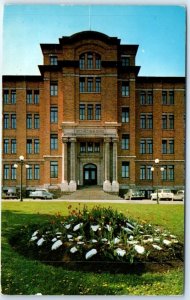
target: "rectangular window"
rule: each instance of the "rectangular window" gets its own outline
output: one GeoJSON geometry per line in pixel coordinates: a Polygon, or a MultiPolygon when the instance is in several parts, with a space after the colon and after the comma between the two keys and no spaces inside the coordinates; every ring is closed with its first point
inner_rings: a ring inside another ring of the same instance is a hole
{"type": "Polygon", "coordinates": [[[129,162],[122,162],[122,178],[129,178],[129,162]]]}
{"type": "Polygon", "coordinates": [[[140,143],[140,154],[145,154],[146,152],[146,141],[145,140],[141,140],[140,143]]]}
{"type": "Polygon", "coordinates": [[[40,121],[39,114],[34,114],[34,127],[35,129],[39,129],[40,127],[40,121]]]}
{"type": "Polygon", "coordinates": [[[3,93],[3,100],[4,104],[8,104],[9,102],[9,90],[4,90],[3,93]]]}
{"type": "Polygon", "coordinates": [[[89,152],[93,152],[93,143],[92,142],[88,142],[87,145],[87,151],[89,152]]]}
{"type": "Polygon", "coordinates": [[[58,135],[56,134],[51,134],[50,137],[50,149],[53,150],[57,150],[58,148],[58,135]]]}
{"type": "Polygon", "coordinates": [[[93,78],[88,78],[87,81],[87,92],[93,92],[93,78]]]}
{"type": "Polygon", "coordinates": [[[96,69],[101,69],[101,59],[99,55],[96,55],[95,60],[95,65],[96,69]]]}
{"type": "Polygon", "coordinates": [[[122,67],[130,66],[130,58],[128,57],[123,56],[121,57],[122,67]]]}
{"type": "Polygon", "coordinates": [[[32,104],[32,90],[27,90],[26,99],[27,104],[32,104]]]}
{"type": "Polygon", "coordinates": [[[123,107],[122,110],[122,123],[128,123],[129,121],[129,108],[127,107],[123,107]]]}
{"type": "Polygon", "coordinates": [[[16,143],[16,139],[11,139],[11,154],[16,154],[17,150],[16,143]]]}
{"type": "Polygon", "coordinates": [[[56,82],[51,82],[50,85],[50,96],[57,96],[58,94],[58,83],[56,82]]]}
{"type": "Polygon", "coordinates": [[[147,152],[148,154],[152,154],[153,152],[153,140],[151,139],[147,139],[146,143],[147,141],[147,152]]]}
{"type": "Polygon", "coordinates": [[[53,178],[58,178],[58,162],[56,161],[51,161],[50,164],[50,177],[53,178]]]}
{"type": "Polygon", "coordinates": [[[101,104],[96,104],[95,107],[95,118],[96,120],[100,120],[101,118],[101,104]]]}
{"type": "Polygon", "coordinates": [[[11,165],[11,180],[16,180],[16,168],[13,166],[15,165],[11,165]]]}
{"type": "Polygon", "coordinates": [[[87,107],[87,119],[89,120],[93,120],[93,105],[92,104],[88,104],[87,107]]]}
{"type": "Polygon", "coordinates": [[[146,166],[140,166],[140,180],[146,180],[146,166]]]}
{"type": "Polygon", "coordinates": [[[147,105],[152,105],[153,103],[153,95],[152,91],[148,91],[147,98],[147,105]]]}
{"type": "Polygon", "coordinates": [[[164,114],[162,116],[162,129],[167,129],[167,116],[168,115],[164,114]]]}
{"type": "Polygon", "coordinates": [[[174,140],[169,140],[169,154],[174,154],[174,140]]]}
{"type": "Polygon", "coordinates": [[[167,180],[167,166],[166,165],[161,167],[165,168],[164,169],[161,173],[161,179],[163,180],[167,180]]]}
{"type": "Polygon", "coordinates": [[[169,103],[170,105],[174,105],[174,91],[169,91],[169,103]]]}
{"type": "Polygon", "coordinates": [[[16,114],[11,114],[11,127],[12,129],[16,129],[16,114]]]}
{"type": "Polygon", "coordinates": [[[32,139],[27,139],[27,145],[26,143],[27,149],[27,154],[32,154],[32,139]]]}
{"type": "Polygon", "coordinates": [[[85,55],[81,55],[79,61],[79,68],[81,69],[85,69],[85,55]]]}
{"type": "Polygon", "coordinates": [[[100,142],[99,144],[98,142],[94,144],[94,152],[100,152],[100,142]]]}
{"type": "Polygon", "coordinates": [[[102,92],[101,91],[101,78],[96,78],[95,83],[95,91],[98,93],[102,92]]]}
{"type": "Polygon", "coordinates": [[[80,78],[79,84],[80,86],[79,85],[80,93],[84,93],[85,91],[85,78],[80,78]]]}
{"type": "Polygon", "coordinates": [[[56,107],[51,107],[50,110],[50,122],[53,123],[57,123],[58,121],[58,108],[56,107]]]}
{"type": "Polygon", "coordinates": [[[8,129],[9,127],[9,114],[4,114],[4,118],[3,121],[4,125],[4,129],[8,129]]]}
{"type": "Polygon", "coordinates": [[[80,145],[80,151],[81,153],[85,153],[86,151],[86,143],[85,142],[81,142],[80,145]]]}
{"type": "Polygon", "coordinates": [[[173,165],[169,165],[168,168],[168,180],[173,181],[174,179],[174,166],[173,165]]]}
{"type": "Polygon", "coordinates": [[[11,90],[11,104],[16,104],[16,90],[11,90]]]}
{"type": "Polygon", "coordinates": [[[167,91],[163,91],[162,94],[162,104],[165,105],[167,104],[167,91]]]}
{"type": "Polygon", "coordinates": [[[146,171],[146,179],[148,180],[152,180],[153,178],[153,173],[151,169],[152,167],[151,166],[147,166],[146,171]]]}
{"type": "Polygon", "coordinates": [[[38,165],[34,165],[34,178],[35,180],[39,180],[40,178],[40,166],[38,165]]]}
{"type": "Polygon", "coordinates": [[[34,139],[34,153],[37,154],[40,152],[40,144],[39,139],[34,139]]]}
{"type": "Polygon", "coordinates": [[[146,115],[142,114],[141,113],[140,120],[140,128],[142,129],[146,129],[146,115]]]}
{"type": "Polygon", "coordinates": [[[169,115],[169,129],[174,129],[174,115],[169,115]]]}
{"type": "Polygon", "coordinates": [[[129,150],[129,134],[122,134],[122,140],[121,149],[124,150],[129,150]]]}
{"type": "Polygon", "coordinates": [[[89,69],[93,69],[93,55],[90,53],[88,53],[87,56],[87,68],[89,69]]]}
{"type": "Polygon", "coordinates": [[[4,139],[4,154],[8,154],[9,152],[9,139],[4,139]]]}
{"type": "Polygon", "coordinates": [[[32,167],[30,164],[28,168],[26,168],[26,179],[28,180],[32,180],[33,179],[32,172],[32,167]]]}
{"type": "Polygon", "coordinates": [[[141,92],[140,95],[140,103],[141,105],[145,105],[146,103],[146,93],[145,92],[141,92]]]}
{"type": "Polygon", "coordinates": [[[80,113],[79,118],[81,120],[85,120],[85,105],[84,104],[80,104],[79,111],[79,115],[80,113]]]}
{"type": "Polygon", "coordinates": [[[147,129],[152,129],[153,127],[153,118],[152,114],[148,114],[147,117],[147,129]]]}
{"type": "Polygon", "coordinates": [[[122,82],[122,96],[129,96],[129,82],[122,82]]]}
{"type": "Polygon", "coordinates": [[[35,90],[34,93],[34,104],[39,104],[39,90],[35,90]]]}
{"type": "Polygon", "coordinates": [[[58,64],[58,60],[57,56],[53,55],[50,55],[50,65],[57,65],[58,64]]]}
{"type": "Polygon", "coordinates": [[[162,140],[162,154],[167,154],[167,140],[162,140]]]}
{"type": "Polygon", "coordinates": [[[7,180],[9,179],[9,165],[4,165],[4,179],[7,180]]]}
{"type": "Polygon", "coordinates": [[[27,129],[32,129],[32,114],[27,114],[26,125],[27,129]]]}

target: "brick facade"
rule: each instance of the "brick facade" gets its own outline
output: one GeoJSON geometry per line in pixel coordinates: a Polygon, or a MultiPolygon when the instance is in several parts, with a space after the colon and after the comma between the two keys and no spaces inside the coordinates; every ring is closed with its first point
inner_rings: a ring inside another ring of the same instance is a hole
{"type": "Polygon", "coordinates": [[[149,192],[157,186],[169,186],[173,191],[184,187],[184,183],[185,97],[185,77],[146,77],[138,76],[140,67],[135,65],[135,61],[138,45],[122,45],[118,38],[108,36],[98,32],[86,31],[67,37],[60,38],[58,44],[41,44],[45,64],[39,66],[41,76],[3,76],[3,189],[7,190],[11,186],[19,186],[20,178],[20,167],[14,170],[13,165],[19,162],[19,156],[23,155],[30,168],[23,171],[23,185],[30,189],[37,187],[59,187],[64,191],[74,191],[79,186],[86,184],[99,184],[108,192],[117,192],[121,189],[135,188],[149,192]],[[165,167],[163,174],[159,169],[158,176],[149,169],[154,165],[155,157],[160,159],[159,167],[165,167]]]}

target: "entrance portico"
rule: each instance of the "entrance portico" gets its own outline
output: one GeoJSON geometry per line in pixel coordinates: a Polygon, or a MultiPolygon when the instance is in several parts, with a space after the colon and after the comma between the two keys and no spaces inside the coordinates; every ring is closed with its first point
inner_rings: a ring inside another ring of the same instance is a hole
{"type": "Polygon", "coordinates": [[[62,180],[61,187],[62,191],[76,191],[77,185],[81,186],[86,185],[98,185],[103,186],[103,190],[106,192],[112,192],[117,193],[119,190],[119,185],[117,177],[117,147],[118,137],[117,130],[118,124],[109,124],[105,126],[90,126],[82,127],[73,123],[67,124],[62,125],[63,129],[62,144],[62,180]]]}

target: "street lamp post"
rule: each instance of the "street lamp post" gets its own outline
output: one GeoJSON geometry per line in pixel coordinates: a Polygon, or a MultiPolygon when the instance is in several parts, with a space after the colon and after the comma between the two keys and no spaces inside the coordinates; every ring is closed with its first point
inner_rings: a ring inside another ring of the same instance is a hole
{"type": "MultiPolygon", "coordinates": [[[[156,190],[157,200],[157,204],[159,204],[158,190],[159,176],[159,160],[158,158],[154,160],[155,164],[155,165],[151,167],[151,170],[153,173],[156,167],[156,190]]],[[[160,167],[160,171],[163,172],[164,170],[164,168],[162,167],[160,167]]]]}
{"type": "MultiPolygon", "coordinates": [[[[19,157],[19,162],[21,167],[20,174],[20,200],[22,203],[23,199],[22,192],[23,186],[22,188],[23,180],[23,170],[24,160],[24,156],[22,155],[20,156],[19,157]]],[[[18,165],[16,164],[14,164],[14,168],[18,168],[18,165]]],[[[29,168],[29,165],[26,164],[25,167],[28,168],[29,168]]]]}

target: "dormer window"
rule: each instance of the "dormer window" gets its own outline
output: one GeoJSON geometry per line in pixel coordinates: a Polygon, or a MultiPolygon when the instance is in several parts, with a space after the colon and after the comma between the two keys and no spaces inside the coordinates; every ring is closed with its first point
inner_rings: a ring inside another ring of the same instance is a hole
{"type": "Polygon", "coordinates": [[[128,56],[123,56],[125,55],[121,56],[121,59],[122,67],[125,67],[130,66],[130,57],[128,56]]]}
{"type": "Polygon", "coordinates": [[[57,65],[58,63],[58,59],[56,55],[50,55],[50,65],[57,65]]]}
{"type": "Polygon", "coordinates": [[[101,69],[101,56],[99,54],[90,52],[88,52],[80,55],[79,60],[79,67],[82,71],[84,69],[93,70],[91,69],[96,70],[101,69]]]}

